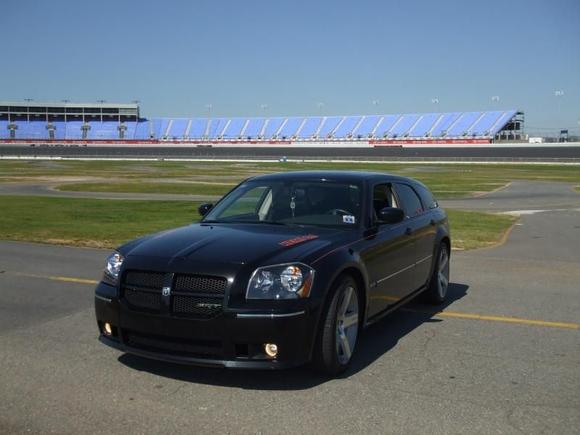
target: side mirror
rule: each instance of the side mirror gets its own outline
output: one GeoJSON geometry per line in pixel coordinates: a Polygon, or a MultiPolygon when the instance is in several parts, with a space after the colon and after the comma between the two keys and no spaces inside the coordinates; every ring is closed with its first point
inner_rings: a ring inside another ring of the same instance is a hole
{"type": "Polygon", "coordinates": [[[378,215],[378,219],[379,223],[395,224],[401,222],[405,218],[405,214],[403,210],[399,208],[390,207],[386,207],[381,209],[378,215]]]}
{"type": "Polygon", "coordinates": [[[198,209],[199,214],[203,217],[204,216],[213,208],[213,204],[211,203],[206,203],[201,205],[200,205],[198,209]]]}

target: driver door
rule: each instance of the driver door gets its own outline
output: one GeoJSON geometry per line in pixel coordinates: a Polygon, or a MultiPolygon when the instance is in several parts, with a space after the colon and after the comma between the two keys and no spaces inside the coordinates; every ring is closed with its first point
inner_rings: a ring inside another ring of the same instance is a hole
{"type": "Polygon", "coordinates": [[[385,207],[399,207],[398,200],[393,192],[391,183],[381,183],[373,186],[370,216],[373,220],[369,234],[366,240],[366,245],[361,254],[366,265],[368,274],[370,291],[369,298],[369,317],[376,315],[400,301],[412,290],[412,276],[414,263],[413,240],[408,234],[405,221],[394,224],[380,223],[377,218],[378,211],[385,207]]]}

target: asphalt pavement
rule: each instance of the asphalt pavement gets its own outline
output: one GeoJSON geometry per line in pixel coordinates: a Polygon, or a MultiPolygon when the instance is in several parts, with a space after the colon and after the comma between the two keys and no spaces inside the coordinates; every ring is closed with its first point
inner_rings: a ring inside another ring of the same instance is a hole
{"type": "Polygon", "coordinates": [[[518,213],[520,219],[503,246],[452,254],[452,283],[448,301],[440,313],[418,302],[391,315],[362,333],[351,369],[339,379],[328,380],[303,368],[280,372],[213,369],[173,365],[122,354],[98,343],[93,310],[93,289],[108,251],[0,241],[0,433],[263,433],[539,433],[580,434],[580,226],[579,196],[563,183],[513,183],[505,189],[473,200],[473,208],[481,210],[479,201],[488,201],[489,210],[518,213]]]}

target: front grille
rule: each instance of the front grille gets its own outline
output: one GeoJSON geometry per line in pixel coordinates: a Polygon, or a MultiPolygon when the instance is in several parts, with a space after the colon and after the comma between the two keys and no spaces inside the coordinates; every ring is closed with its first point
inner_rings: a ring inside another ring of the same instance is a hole
{"type": "Polygon", "coordinates": [[[163,285],[164,274],[155,272],[129,271],[125,274],[122,289],[122,293],[129,306],[133,309],[138,311],[155,312],[159,312],[161,308],[161,292],[163,285]]]}
{"type": "Polygon", "coordinates": [[[141,308],[149,310],[159,311],[161,306],[161,293],[156,293],[140,291],[129,288],[125,288],[125,298],[128,303],[133,307],[137,308],[141,308]]]}
{"type": "Polygon", "coordinates": [[[175,280],[174,291],[179,292],[191,292],[209,294],[223,295],[227,285],[227,280],[224,278],[202,276],[190,275],[177,275],[175,280]]]}
{"type": "Polygon", "coordinates": [[[128,271],[125,276],[125,285],[130,286],[146,288],[151,289],[161,289],[163,284],[164,274],[162,273],[152,272],[128,271]]]}
{"type": "MultiPolygon", "coordinates": [[[[196,275],[175,274],[167,307],[168,313],[176,316],[206,319],[214,317],[222,311],[225,292],[227,285],[227,280],[222,277],[216,277],[196,275]]],[[[171,275],[157,272],[127,271],[122,282],[122,296],[131,310],[154,313],[161,313],[165,305],[162,290],[164,283],[168,281],[171,275]]]]}
{"type": "Polygon", "coordinates": [[[212,317],[222,311],[222,298],[202,297],[188,296],[176,295],[173,299],[173,312],[177,314],[185,314],[202,317],[212,317]]]}
{"type": "Polygon", "coordinates": [[[129,330],[123,332],[125,343],[129,346],[135,348],[153,352],[159,352],[181,356],[200,357],[223,357],[223,347],[221,341],[207,340],[195,340],[153,335],[140,333],[129,330]]]}

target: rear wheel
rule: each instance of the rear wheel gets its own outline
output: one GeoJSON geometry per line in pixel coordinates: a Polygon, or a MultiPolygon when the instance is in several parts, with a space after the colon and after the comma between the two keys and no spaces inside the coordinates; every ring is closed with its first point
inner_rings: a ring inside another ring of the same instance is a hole
{"type": "Polygon", "coordinates": [[[338,281],[330,300],[325,309],[314,352],[314,365],[319,370],[334,377],[347,369],[353,354],[358,338],[360,314],[358,291],[355,281],[350,276],[345,276],[338,281]]]}
{"type": "Polygon", "coordinates": [[[449,284],[450,271],[449,256],[449,249],[446,243],[441,243],[437,252],[436,261],[432,276],[429,283],[429,287],[425,294],[428,302],[435,304],[440,304],[445,301],[449,284]]]}

